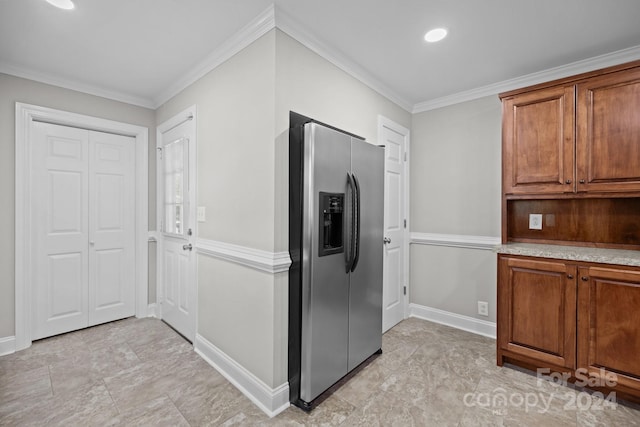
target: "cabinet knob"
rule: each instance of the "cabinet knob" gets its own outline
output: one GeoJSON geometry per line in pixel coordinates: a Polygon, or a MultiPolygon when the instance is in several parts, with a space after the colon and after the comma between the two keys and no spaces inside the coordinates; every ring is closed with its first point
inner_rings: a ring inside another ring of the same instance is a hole
{"type": "Polygon", "coordinates": [[[586,282],[587,281],[590,279],[586,276],[582,276],[581,279],[581,280],[586,282]]]}
{"type": "Polygon", "coordinates": [[[567,277],[568,279],[572,279],[575,277],[571,274],[568,274],[567,277]]]}
{"type": "Polygon", "coordinates": [[[565,182],[567,183],[565,184],[571,184],[572,181],[569,179],[568,178],[565,182]]]}
{"type": "Polygon", "coordinates": [[[580,185],[581,184],[584,184],[586,181],[583,179],[579,180],[580,185]]]}

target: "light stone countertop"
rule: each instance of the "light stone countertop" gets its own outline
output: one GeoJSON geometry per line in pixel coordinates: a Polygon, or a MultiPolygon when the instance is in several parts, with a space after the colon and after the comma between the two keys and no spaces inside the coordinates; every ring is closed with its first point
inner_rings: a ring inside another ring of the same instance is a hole
{"type": "Polygon", "coordinates": [[[571,246],[523,243],[509,243],[501,245],[496,248],[497,253],[503,254],[529,256],[536,257],[588,262],[640,267],[640,251],[571,246]]]}

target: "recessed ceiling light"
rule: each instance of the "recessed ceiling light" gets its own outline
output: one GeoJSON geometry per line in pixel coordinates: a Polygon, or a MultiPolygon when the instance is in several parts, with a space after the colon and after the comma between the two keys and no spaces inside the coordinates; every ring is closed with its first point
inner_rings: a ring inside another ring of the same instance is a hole
{"type": "Polygon", "coordinates": [[[70,0],[45,0],[49,3],[61,9],[70,10],[75,8],[74,3],[70,0]]]}
{"type": "Polygon", "coordinates": [[[429,31],[425,34],[424,39],[428,42],[436,42],[441,40],[445,38],[447,34],[447,30],[443,28],[436,28],[429,31]]]}

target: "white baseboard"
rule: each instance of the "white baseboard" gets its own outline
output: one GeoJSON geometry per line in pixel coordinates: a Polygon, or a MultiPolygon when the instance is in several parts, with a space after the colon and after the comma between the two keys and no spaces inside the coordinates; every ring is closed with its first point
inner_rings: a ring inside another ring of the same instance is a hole
{"type": "Polygon", "coordinates": [[[8,337],[0,338],[0,356],[11,354],[15,352],[16,351],[16,347],[15,336],[10,336],[8,337]]]}
{"type": "Polygon", "coordinates": [[[156,311],[156,307],[157,307],[156,303],[150,303],[152,304],[148,304],[147,311],[147,317],[158,317],[156,311]]]}
{"type": "Polygon", "coordinates": [[[453,327],[458,329],[495,339],[496,339],[496,323],[482,320],[466,316],[412,303],[409,306],[409,313],[410,317],[414,317],[453,327]]]}
{"type": "Polygon", "coordinates": [[[285,383],[275,389],[271,388],[199,334],[196,334],[195,343],[194,347],[196,352],[219,372],[246,396],[264,412],[271,418],[283,411],[290,406],[289,399],[289,384],[285,383]]]}

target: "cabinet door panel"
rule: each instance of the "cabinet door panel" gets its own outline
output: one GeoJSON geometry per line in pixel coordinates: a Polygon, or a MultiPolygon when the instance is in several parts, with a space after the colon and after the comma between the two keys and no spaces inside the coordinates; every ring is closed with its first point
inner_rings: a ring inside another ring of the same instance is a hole
{"type": "Polygon", "coordinates": [[[557,193],[574,192],[574,90],[573,86],[559,86],[515,96],[504,100],[503,107],[503,158],[504,174],[503,178],[504,192],[510,194],[557,193]]]}
{"type": "Polygon", "coordinates": [[[538,261],[505,257],[500,259],[499,278],[499,321],[501,325],[498,340],[501,348],[515,354],[519,354],[551,364],[571,368],[575,367],[575,314],[576,302],[575,279],[576,267],[553,261],[538,261]]]}
{"type": "Polygon", "coordinates": [[[633,69],[599,76],[577,85],[577,97],[577,171],[578,191],[640,191],[640,69],[633,69]]]}
{"type": "Polygon", "coordinates": [[[594,267],[580,269],[579,302],[579,354],[578,367],[588,369],[591,374],[600,377],[603,373],[601,369],[616,373],[618,383],[635,389],[640,390],[640,365],[639,361],[640,349],[640,272],[594,267]]]}

